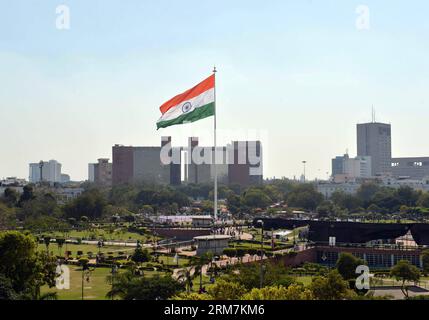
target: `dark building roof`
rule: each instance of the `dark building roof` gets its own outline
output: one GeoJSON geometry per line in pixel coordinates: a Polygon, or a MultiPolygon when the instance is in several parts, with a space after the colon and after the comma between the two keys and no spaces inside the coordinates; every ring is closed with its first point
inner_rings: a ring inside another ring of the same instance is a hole
{"type": "Polygon", "coordinates": [[[255,226],[258,226],[258,220],[264,221],[264,229],[277,229],[281,228],[290,229],[303,226],[309,226],[308,239],[314,242],[328,242],[329,237],[335,237],[337,243],[364,243],[375,240],[382,240],[395,239],[404,235],[411,231],[413,238],[418,245],[429,245],[429,224],[419,223],[370,223],[348,222],[317,221],[311,220],[296,220],[280,218],[256,218],[253,222],[255,226]]]}

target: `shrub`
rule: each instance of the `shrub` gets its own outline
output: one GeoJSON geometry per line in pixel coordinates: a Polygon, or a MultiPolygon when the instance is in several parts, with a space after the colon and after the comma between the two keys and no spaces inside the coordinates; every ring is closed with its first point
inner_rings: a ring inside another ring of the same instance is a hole
{"type": "Polygon", "coordinates": [[[223,253],[227,256],[231,258],[231,257],[235,257],[237,254],[237,250],[234,248],[225,248],[223,251],[223,253]]]}

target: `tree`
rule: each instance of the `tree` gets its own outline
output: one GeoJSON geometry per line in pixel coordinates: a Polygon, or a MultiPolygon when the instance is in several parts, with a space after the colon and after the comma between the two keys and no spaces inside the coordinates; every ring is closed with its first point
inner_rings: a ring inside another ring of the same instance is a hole
{"type": "Polygon", "coordinates": [[[423,271],[426,275],[427,274],[429,273],[429,250],[427,249],[422,251],[421,256],[423,267],[423,271]]]}
{"type": "Polygon", "coordinates": [[[399,208],[402,203],[395,190],[391,188],[383,187],[378,190],[374,195],[371,201],[371,202],[375,204],[379,207],[382,208],[384,212],[391,213],[399,210],[399,208]]]}
{"type": "MultiPolygon", "coordinates": [[[[237,268],[235,272],[226,276],[225,279],[232,282],[236,281],[242,285],[248,290],[255,288],[259,288],[260,284],[260,273],[261,269],[259,263],[257,264],[251,263],[253,264],[240,264],[237,268]]],[[[287,287],[294,283],[294,279],[288,274],[288,270],[282,266],[274,263],[264,263],[264,268],[263,287],[267,286],[280,285],[287,287]]]]}
{"type": "Polygon", "coordinates": [[[212,213],[214,209],[213,210],[214,206],[214,205],[213,201],[208,200],[202,201],[201,206],[203,212],[208,213],[212,213]]]}
{"type": "Polygon", "coordinates": [[[232,258],[236,256],[237,254],[237,250],[234,248],[226,248],[223,250],[223,254],[227,256],[228,258],[232,258]]]}
{"type": "Polygon", "coordinates": [[[27,297],[33,299],[40,299],[40,288],[44,285],[51,287],[55,285],[56,269],[55,259],[42,252],[37,252],[37,244],[33,236],[14,231],[0,232],[0,274],[10,281],[11,286],[15,292],[23,297],[27,297]]]}
{"type": "Polygon", "coordinates": [[[200,276],[199,277],[199,287],[201,291],[203,287],[202,281],[203,283],[203,267],[213,261],[213,253],[209,251],[192,260],[191,262],[195,267],[195,274],[200,276]]]}
{"type": "Polygon", "coordinates": [[[131,260],[136,263],[140,264],[144,262],[150,261],[151,256],[147,249],[142,249],[141,247],[137,247],[134,252],[132,256],[131,255],[131,260]]]}
{"type": "Polygon", "coordinates": [[[44,217],[48,216],[53,217],[58,217],[61,215],[61,211],[57,203],[55,196],[51,193],[47,193],[34,195],[29,199],[20,203],[22,209],[20,213],[23,219],[44,217]]]}
{"type": "Polygon", "coordinates": [[[290,207],[294,207],[301,208],[308,210],[316,210],[317,206],[323,201],[323,195],[317,191],[314,185],[310,184],[301,184],[294,186],[292,191],[288,194],[286,199],[290,207]]]}
{"type": "Polygon", "coordinates": [[[59,253],[60,256],[61,254],[61,250],[63,246],[66,241],[66,239],[58,238],[57,237],[56,241],[59,253]]]}
{"type": "Polygon", "coordinates": [[[343,278],[345,280],[351,280],[355,278],[356,278],[356,268],[360,265],[365,265],[365,261],[361,259],[354,256],[353,254],[349,253],[343,253],[345,252],[341,253],[336,263],[336,267],[339,273],[343,278]]]}
{"type": "Polygon", "coordinates": [[[3,197],[5,204],[6,204],[10,207],[12,207],[16,205],[19,199],[19,195],[17,191],[11,188],[6,188],[4,192],[4,197],[3,197]]]}
{"type": "Polygon", "coordinates": [[[13,288],[13,287],[12,283],[10,279],[1,274],[0,275],[0,300],[15,300],[19,299],[19,295],[17,294],[13,288]]]}
{"type": "Polygon", "coordinates": [[[348,194],[342,191],[337,191],[332,194],[331,199],[335,205],[339,206],[340,208],[350,210],[348,211],[355,210],[360,207],[361,203],[361,202],[358,197],[355,196],[351,194],[348,194]]]}
{"type": "Polygon", "coordinates": [[[367,212],[375,214],[380,212],[381,208],[380,210],[380,207],[375,204],[371,204],[367,209],[367,212]]]}
{"type": "Polygon", "coordinates": [[[319,276],[314,278],[310,286],[310,290],[312,291],[313,295],[316,300],[340,300],[349,299],[355,295],[354,292],[349,289],[349,285],[340,275],[337,270],[333,270],[328,273],[326,277],[319,276]]]}
{"type": "Polygon", "coordinates": [[[230,213],[234,215],[239,213],[241,209],[241,197],[233,193],[232,193],[228,195],[226,200],[228,209],[230,212],[230,213]]]}
{"type": "Polygon", "coordinates": [[[425,192],[421,193],[417,201],[417,205],[421,207],[428,208],[429,208],[429,192],[425,192]]]}
{"type": "Polygon", "coordinates": [[[409,207],[415,207],[420,195],[418,191],[416,191],[412,188],[409,186],[401,186],[400,188],[396,190],[396,195],[400,204],[405,205],[409,207]]]}
{"type": "Polygon", "coordinates": [[[242,201],[244,205],[249,207],[252,208],[266,208],[270,203],[271,205],[272,201],[262,190],[258,189],[254,188],[256,189],[250,189],[244,193],[242,201]]]}
{"type": "Polygon", "coordinates": [[[148,205],[143,205],[141,209],[141,212],[145,214],[153,214],[154,212],[154,210],[152,206],[148,205]]]}
{"type": "Polygon", "coordinates": [[[213,300],[213,297],[206,293],[202,294],[193,292],[189,293],[183,292],[171,298],[171,300],[182,300],[189,301],[208,300],[213,300]]]}
{"type": "Polygon", "coordinates": [[[240,283],[228,281],[221,279],[219,279],[213,286],[208,288],[208,294],[215,300],[239,300],[246,292],[246,288],[242,285],[240,283]]]}
{"type": "Polygon", "coordinates": [[[236,255],[239,260],[242,261],[243,258],[247,252],[247,250],[243,248],[237,248],[236,251],[236,255]]]}
{"type": "MultiPolygon", "coordinates": [[[[184,290],[184,285],[174,279],[170,275],[162,276],[156,275],[150,278],[136,275],[129,271],[127,272],[116,275],[111,290],[107,293],[107,297],[111,298],[114,297],[118,297],[125,300],[166,300],[178,294],[184,290]]],[[[111,277],[109,281],[111,282],[111,277]]]]}
{"type": "Polygon", "coordinates": [[[15,225],[16,216],[16,212],[15,208],[10,208],[4,204],[0,202],[0,229],[7,229],[15,225]]]}
{"type": "Polygon", "coordinates": [[[401,260],[391,269],[390,274],[393,277],[398,281],[402,282],[401,286],[401,290],[406,298],[408,298],[408,287],[406,284],[407,281],[417,282],[420,278],[420,273],[418,269],[418,268],[413,265],[407,260],[401,260]]]}
{"type": "Polygon", "coordinates": [[[334,210],[334,206],[332,202],[327,200],[325,201],[323,201],[316,209],[317,212],[319,216],[324,217],[325,217],[331,214],[334,210]]]}
{"type": "Polygon", "coordinates": [[[105,198],[101,192],[97,189],[92,189],[85,192],[77,198],[67,204],[64,208],[65,215],[69,218],[71,217],[79,219],[83,216],[86,216],[94,220],[101,217],[103,215],[107,202],[105,198]]]}
{"type": "Polygon", "coordinates": [[[303,285],[293,284],[289,287],[279,286],[269,286],[262,288],[255,288],[241,297],[242,300],[312,300],[312,294],[310,290],[305,288],[303,285]]]}
{"type": "Polygon", "coordinates": [[[32,185],[27,185],[23,187],[23,193],[22,193],[18,204],[21,206],[27,201],[34,199],[33,189],[32,185]]]}
{"type": "Polygon", "coordinates": [[[378,184],[371,182],[367,183],[363,183],[358,189],[356,195],[363,203],[363,207],[368,207],[370,204],[370,202],[375,193],[381,188],[378,184]]]}
{"type": "Polygon", "coordinates": [[[177,275],[177,279],[180,283],[184,284],[187,293],[190,293],[192,288],[192,282],[194,274],[193,275],[194,267],[192,266],[188,267],[186,267],[178,271],[177,275]]]}

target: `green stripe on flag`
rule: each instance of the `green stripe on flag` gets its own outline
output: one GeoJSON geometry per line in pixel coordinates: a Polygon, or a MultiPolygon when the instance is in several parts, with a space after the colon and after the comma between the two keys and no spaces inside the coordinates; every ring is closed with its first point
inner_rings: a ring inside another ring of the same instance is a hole
{"type": "Polygon", "coordinates": [[[157,122],[157,129],[185,123],[197,121],[214,115],[214,102],[212,102],[204,106],[197,108],[191,112],[183,114],[175,119],[157,122]]]}

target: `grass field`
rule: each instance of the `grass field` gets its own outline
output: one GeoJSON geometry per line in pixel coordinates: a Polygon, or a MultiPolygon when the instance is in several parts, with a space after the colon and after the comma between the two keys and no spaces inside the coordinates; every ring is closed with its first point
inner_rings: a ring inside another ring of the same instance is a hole
{"type": "MultiPolygon", "coordinates": [[[[107,300],[106,294],[110,291],[111,285],[107,282],[107,278],[111,273],[111,268],[95,268],[90,272],[89,281],[84,277],[84,300],[107,300]]],[[[70,289],[66,289],[60,290],[55,288],[43,287],[42,289],[42,293],[55,292],[57,293],[58,300],[82,300],[82,272],[80,267],[76,266],[69,266],[70,270],[70,289]]],[[[151,277],[157,274],[162,275],[163,273],[152,271],[144,271],[145,277],[151,277]]],[[[119,272],[125,272],[125,269],[120,269],[119,272]]]]}
{"type": "MultiPolygon", "coordinates": [[[[177,265],[176,264],[173,256],[167,256],[163,255],[158,257],[160,262],[162,261],[164,265],[173,266],[177,265]]],[[[180,257],[178,259],[178,263],[179,267],[182,267],[187,265],[189,261],[189,259],[188,258],[180,257]]]]}
{"type": "MultiPolygon", "coordinates": [[[[49,252],[54,255],[58,255],[63,256],[66,251],[71,251],[73,257],[76,257],[78,251],[83,251],[83,256],[87,256],[87,252],[92,252],[95,256],[99,251],[99,248],[95,245],[87,244],[64,244],[60,250],[55,243],[51,243],[49,247],[49,252]]],[[[116,255],[120,252],[125,252],[130,254],[136,249],[132,247],[110,246],[103,246],[100,250],[103,253],[107,255],[109,251],[116,255]]],[[[38,244],[38,250],[42,251],[47,249],[44,244],[38,244]]]]}
{"type": "MultiPolygon", "coordinates": [[[[110,286],[106,280],[107,277],[111,272],[110,268],[97,268],[90,273],[89,281],[84,280],[84,300],[102,300],[106,299],[106,293],[110,290],[110,286]]],[[[80,267],[74,266],[70,266],[70,289],[59,290],[55,288],[50,288],[46,287],[42,288],[42,293],[52,292],[56,292],[59,300],[82,300],[82,272],[80,267]]]]}
{"type": "Polygon", "coordinates": [[[90,230],[84,230],[80,231],[76,230],[72,230],[69,232],[62,232],[58,231],[48,232],[43,233],[44,236],[49,236],[54,238],[58,237],[65,238],[81,238],[99,240],[97,239],[112,240],[122,241],[131,240],[139,240],[144,243],[153,241],[160,238],[148,234],[142,235],[132,232],[125,231],[124,229],[118,228],[114,230],[108,230],[100,228],[90,230]]]}

